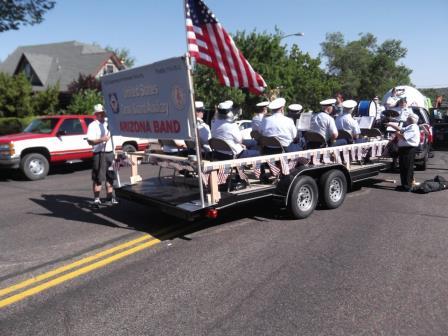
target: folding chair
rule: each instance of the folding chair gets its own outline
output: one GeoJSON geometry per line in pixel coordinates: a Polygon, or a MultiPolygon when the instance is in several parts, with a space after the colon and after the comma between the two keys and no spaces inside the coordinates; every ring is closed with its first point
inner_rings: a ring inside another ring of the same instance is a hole
{"type": "Polygon", "coordinates": [[[353,136],[348,132],[344,130],[340,129],[340,131],[338,128],[338,135],[337,139],[345,139],[347,142],[347,144],[352,144],[353,142],[353,136]]]}
{"type": "MultiPolygon", "coordinates": [[[[210,147],[212,151],[211,156],[211,161],[218,161],[225,160],[236,159],[236,155],[233,152],[229,144],[224,140],[216,138],[211,138],[208,142],[210,147]],[[233,154],[227,154],[222,152],[229,152],[233,154]]],[[[230,191],[231,184],[230,181],[232,180],[233,174],[233,169],[232,169],[226,183],[227,183],[227,191],[230,191]]]]}
{"type": "Polygon", "coordinates": [[[273,136],[270,137],[266,136],[260,136],[259,141],[259,143],[261,147],[261,152],[263,155],[274,154],[285,153],[285,151],[283,147],[277,137],[273,136]]]}
{"type": "Polygon", "coordinates": [[[304,134],[305,141],[306,145],[306,149],[314,149],[323,148],[327,147],[327,143],[324,137],[319,133],[314,132],[310,131],[306,131],[304,134]]]}
{"type": "Polygon", "coordinates": [[[371,137],[383,137],[383,133],[377,128],[373,128],[369,129],[362,128],[361,130],[361,134],[362,136],[366,136],[370,138],[371,137]]]}

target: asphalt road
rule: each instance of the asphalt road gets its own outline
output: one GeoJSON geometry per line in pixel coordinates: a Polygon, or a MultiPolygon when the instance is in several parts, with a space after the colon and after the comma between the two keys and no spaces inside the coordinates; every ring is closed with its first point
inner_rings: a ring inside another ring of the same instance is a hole
{"type": "MultiPolygon", "coordinates": [[[[349,335],[448,335],[448,191],[422,195],[395,192],[389,183],[366,183],[348,195],[343,205],[336,210],[318,210],[305,220],[292,220],[268,201],[257,202],[223,213],[219,220],[188,223],[168,217],[146,207],[124,201],[117,207],[93,210],[89,203],[91,198],[89,172],[85,166],[56,168],[46,180],[29,182],[8,171],[0,171],[0,307],[0,335],[349,335]],[[7,303],[10,297],[18,297],[17,301],[7,303]],[[135,245],[124,247],[129,241],[135,245]]],[[[416,172],[418,181],[440,174],[448,178],[448,153],[437,151],[426,172],[416,172]]],[[[382,178],[399,178],[397,174],[381,174],[382,178]]]]}

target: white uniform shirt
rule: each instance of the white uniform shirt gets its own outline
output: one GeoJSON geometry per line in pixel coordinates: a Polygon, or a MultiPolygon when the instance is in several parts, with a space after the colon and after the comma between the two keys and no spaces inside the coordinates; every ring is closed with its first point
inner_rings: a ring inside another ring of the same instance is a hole
{"type": "Polygon", "coordinates": [[[347,113],[340,116],[336,117],[335,123],[338,130],[344,130],[348,132],[353,136],[358,135],[361,133],[359,125],[357,121],[353,118],[351,114],[347,113]]]}
{"type": "Polygon", "coordinates": [[[377,120],[381,119],[382,113],[384,110],[385,112],[385,107],[383,105],[379,104],[375,105],[377,106],[377,110],[376,119],[377,120]]]}
{"type": "MultiPolygon", "coordinates": [[[[89,124],[87,134],[87,139],[90,140],[97,140],[107,135],[110,135],[107,122],[100,123],[98,120],[95,120],[89,124]]],[[[108,143],[103,143],[97,144],[93,146],[93,151],[94,153],[103,152],[110,152],[114,149],[112,147],[112,142],[110,138],[107,142],[108,143]]]]}
{"type": "Polygon", "coordinates": [[[223,151],[224,154],[236,155],[240,154],[243,150],[242,141],[242,136],[238,127],[235,123],[228,122],[227,120],[220,119],[216,119],[214,123],[212,124],[212,128],[211,133],[213,138],[217,138],[226,141],[232,149],[232,153],[227,152],[223,151]]]}
{"type": "Polygon", "coordinates": [[[400,114],[400,121],[405,122],[410,114],[413,113],[411,109],[407,107],[405,108],[400,108],[396,109],[400,114]]]}
{"type": "Polygon", "coordinates": [[[418,125],[416,124],[411,124],[401,129],[401,132],[404,138],[404,139],[399,138],[398,145],[400,147],[417,147],[420,143],[420,130],[418,125]]]}
{"type": "Polygon", "coordinates": [[[325,139],[328,142],[331,138],[333,134],[337,136],[338,134],[336,125],[334,120],[331,116],[324,112],[317,113],[313,113],[310,124],[310,130],[317,133],[321,134],[325,139]]]}
{"type": "Polygon", "coordinates": [[[199,139],[202,146],[206,151],[210,151],[211,150],[208,144],[208,141],[211,137],[211,131],[209,125],[205,123],[202,119],[197,118],[196,120],[197,122],[197,126],[199,139]]]}
{"type": "Polygon", "coordinates": [[[257,113],[252,119],[251,126],[252,130],[259,131],[260,131],[261,124],[263,119],[264,119],[264,114],[260,113],[257,113]]]}
{"type": "Polygon", "coordinates": [[[287,147],[293,142],[297,135],[297,129],[292,119],[283,115],[284,114],[280,112],[278,112],[268,117],[263,118],[260,128],[260,133],[264,136],[270,137],[275,136],[279,141],[283,147],[287,147]]]}
{"type": "Polygon", "coordinates": [[[387,98],[385,106],[387,109],[391,109],[398,106],[397,105],[397,104],[400,99],[399,97],[393,96],[389,96],[391,97],[387,98]]]}

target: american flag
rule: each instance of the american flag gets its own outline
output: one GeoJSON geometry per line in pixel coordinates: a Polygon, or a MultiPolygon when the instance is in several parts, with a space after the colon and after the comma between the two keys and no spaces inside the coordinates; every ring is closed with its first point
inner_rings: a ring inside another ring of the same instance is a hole
{"type": "Polygon", "coordinates": [[[250,92],[257,94],[261,94],[266,86],[264,79],[255,71],[236,46],[233,40],[202,0],[185,0],[186,25],[188,49],[190,56],[195,58],[197,62],[213,68],[217,74],[221,84],[229,87],[242,88],[248,88],[250,92]]]}
{"type": "Polygon", "coordinates": [[[281,170],[277,166],[275,162],[276,161],[268,161],[267,163],[272,174],[272,175],[277,176],[278,176],[281,170]]]}
{"type": "Polygon", "coordinates": [[[231,169],[231,167],[229,171],[228,167],[222,166],[220,166],[218,172],[218,184],[222,184],[226,183],[228,177],[230,173],[231,169]]]}
{"type": "Polygon", "coordinates": [[[254,173],[257,178],[260,178],[261,172],[261,163],[260,161],[256,161],[255,165],[254,166],[254,173]]]}
{"type": "Polygon", "coordinates": [[[288,161],[289,160],[284,157],[281,157],[280,162],[281,166],[281,170],[284,176],[285,175],[289,175],[290,173],[290,171],[288,161]]]}

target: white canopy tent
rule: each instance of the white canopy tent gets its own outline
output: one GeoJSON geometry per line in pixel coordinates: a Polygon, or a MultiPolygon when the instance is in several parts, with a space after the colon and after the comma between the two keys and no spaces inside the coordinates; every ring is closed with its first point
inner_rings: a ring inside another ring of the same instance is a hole
{"type": "MultiPolygon", "coordinates": [[[[426,101],[427,101],[425,96],[419,91],[415,88],[410,86],[401,85],[403,86],[397,86],[395,87],[397,95],[397,97],[406,97],[408,106],[416,106],[421,107],[428,108],[426,101]]],[[[384,96],[382,100],[383,104],[385,104],[387,100],[391,95],[392,89],[390,89],[384,96]]]]}

